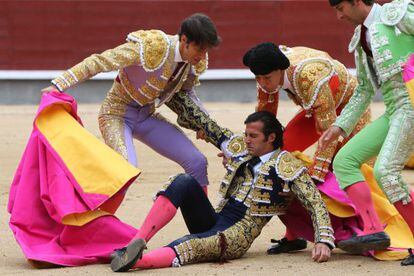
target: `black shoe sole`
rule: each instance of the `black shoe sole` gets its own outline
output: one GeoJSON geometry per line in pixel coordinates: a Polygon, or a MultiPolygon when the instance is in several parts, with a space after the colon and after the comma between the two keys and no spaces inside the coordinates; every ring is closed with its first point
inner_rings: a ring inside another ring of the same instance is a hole
{"type": "Polygon", "coordinates": [[[139,239],[134,241],[126,247],[124,254],[116,256],[112,259],[111,263],[111,267],[112,271],[117,272],[126,272],[133,267],[133,266],[142,256],[144,249],[146,249],[146,244],[144,240],[143,239],[139,239]]]}
{"type": "Polygon", "coordinates": [[[298,249],[296,249],[285,251],[273,251],[270,249],[267,250],[267,254],[270,255],[274,255],[286,253],[290,253],[300,251],[306,249],[306,247],[298,249]]]}
{"type": "Polygon", "coordinates": [[[307,243],[306,241],[302,239],[297,239],[299,240],[291,241],[278,241],[274,242],[277,244],[271,246],[267,251],[267,254],[271,255],[275,255],[284,253],[288,253],[295,252],[306,249],[307,247],[307,243]]]}
{"type": "Polygon", "coordinates": [[[110,260],[112,261],[115,257],[120,256],[122,256],[120,254],[122,253],[114,252],[110,254],[110,260]]]}
{"type": "Polygon", "coordinates": [[[380,240],[367,243],[349,243],[345,241],[342,241],[338,243],[338,248],[339,248],[344,251],[348,252],[352,254],[360,254],[373,250],[375,251],[387,249],[390,245],[390,240],[386,239],[382,240],[380,240]]]}
{"type": "Polygon", "coordinates": [[[401,266],[403,266],[414,265],[414,255],[411,255],[409,256],[403,260],[401,262],[401,266]]]}

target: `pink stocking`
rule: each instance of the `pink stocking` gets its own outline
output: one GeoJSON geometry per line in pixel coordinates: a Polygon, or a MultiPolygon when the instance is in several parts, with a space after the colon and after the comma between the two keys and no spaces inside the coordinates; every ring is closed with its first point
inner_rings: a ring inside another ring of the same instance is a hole
{"type": "Polygon", "coordinates": [[[359,235],[366,235],[375,233],[383,231],[383,228],[374,207],[371,195],[371,192],[366,182],[362,181],[363,182],[358,182],[346,188],[346,192],[348,196],[356,207],[359,214],[363,222],[364,227],[363,232],[359,235]]]}
{"type": "Polygon", "coordinates": [[[142,238],[147,242],[163,227],[176,215],[177,209],[166,196],[159,195],[155,201],[144,222],[136,235],[133,239],[138,239],[142,238]]]}
{"type": "Polygon", "coordinates": [[[148,253],[143,255],[142,259],[137,261],[133,268],[140,268],[144,269],[159,268],[171,267],[173,261],[176,256],[176,255],[173,249],[169,247],[163,247],[154,250],[148,253]]]}

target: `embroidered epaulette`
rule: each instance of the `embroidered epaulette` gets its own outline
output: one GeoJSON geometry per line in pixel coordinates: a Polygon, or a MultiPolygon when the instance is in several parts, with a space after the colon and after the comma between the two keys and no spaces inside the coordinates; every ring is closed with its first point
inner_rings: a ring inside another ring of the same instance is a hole
{"type": "Polygon", "coordinates": [[[150,72],[157,70],[162,67],[167,58],[169,54],[170,48],[170,40],[164,32],[157,30],[141,30],[131,33],[127,37],[127,41],[139,43],[140,51],[140,58],[141,64],[145,71],[150,72]]]}
{"type": "Polygon", "coordinates": [[[390,26],[394,26],[398,24],[406,14],[408,6],[412,0],[394,0],[393,2],[387,3],[382,6],[381,15],[381,21],[386,25],[390,26]]]}
{"type": "Polygon", "coordinates": [[[247,147],[244,141],[244,137],[243,136],[239,134],[234,134],[236,135],[231,136],[229,140],[225,142],[224,148],[226,156],[230,156],[234,158],[244,156],[248,154],[247,147]]]}
{"type": "Polygon", "coordinates": [[[291,66],[295,66],[301,62],[301,61],[312,58],[326,58],[331,59],[331,58],[328,53],[318,50],[307,47],[301,46],[297,46],[290,48],[289,48],[285,46],[281,46],[279,47],[283,47],[279,49],[284,49],[282,52],[287,56],[290,62],[291,66]]]}
{"type": "Polygon", "coordinates": [[[306,110],[311,109],[315,102],[318,96],[318,94],[323,84],[324,84],[335,74],[334,65],[330,59],[317,57],[318,58],[309,58],[304,60],[298,64],[294,70],[293,77],[293,85],[296,92],[301,99],[302,103],[302,107],[306,110]]]}
{"type": "Polygon", "coordinates": [[[354,34],[352,38],[348,47],[349,54],[354,52],[356,48],[359,44],[361,33],[361,25],[358,25],[355,29],[354,34]]]}
{"type": "Polygon", "coordinates": [[[299,177],[302,173],[306,171],[308,169],[304,166],[303,162],[296,158],[290,153],[286,151],[282,151],[277,158],[276,163],[275,170],[279,177],[285,181],[292,181],[299,177]]]}
{"type": "Polygon", "coordinates": [[[200,76],[202,74],[207,70],[208,66],[208,54],[206,54],[206,59],[202,60],[195,65],[194,67],[194,71],[196,76],[200,76]]]}

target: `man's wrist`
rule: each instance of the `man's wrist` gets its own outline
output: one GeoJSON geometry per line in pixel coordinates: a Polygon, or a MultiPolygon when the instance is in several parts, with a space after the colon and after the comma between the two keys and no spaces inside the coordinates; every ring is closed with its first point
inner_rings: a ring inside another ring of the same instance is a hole
{"type": "Polygon", "coordinates": [[[346,132],[341,126],[334,124],[331,126],[337,129],[338,129],[339,136],[339,140],[341,140],[347,137],[347,133],[346,132]]]}
{"type": "Polygon", "coordinates": [[[330,243],[322,241],[318,241],[320,242],[317,242],[317,244],[321,244],[325,245],[332,251],[334,248],[330,243]]]}

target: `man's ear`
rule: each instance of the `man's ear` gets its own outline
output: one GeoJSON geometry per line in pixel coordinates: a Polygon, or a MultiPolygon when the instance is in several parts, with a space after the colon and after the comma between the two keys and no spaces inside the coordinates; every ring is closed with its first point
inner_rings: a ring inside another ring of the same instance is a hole
{"type": "Polygon", "coordinates": [[[182,34],[180,38],[180,42],[184,44],[186,44],[188,39],[187,38],[185,34],[182,34]]]}
{"type": "Polygon", "coordinates": [[[269,133],[268,140],[269,141],[273,144],[273,142],[274,142],[276,138],[276,134],[275,133],[271,133],[270,135],[269,133]]]}

